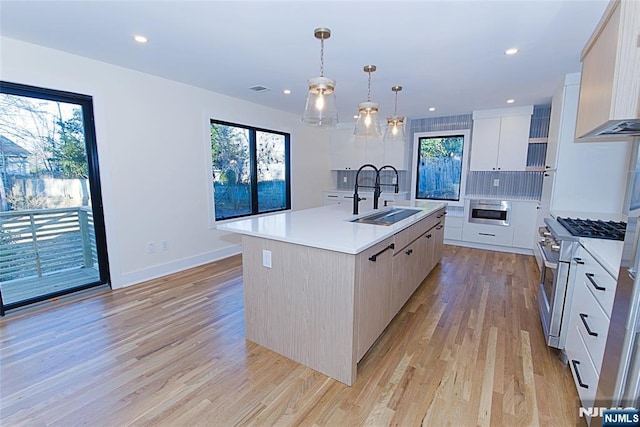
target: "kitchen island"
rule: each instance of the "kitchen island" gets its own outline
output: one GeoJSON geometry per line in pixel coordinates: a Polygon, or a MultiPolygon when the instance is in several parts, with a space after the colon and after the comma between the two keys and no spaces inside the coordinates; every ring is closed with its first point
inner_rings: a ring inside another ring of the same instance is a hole
{"type": "Polygon", "coordinates": [[[349,385],[355,383],[357,364],[408,299],[441,258],[446,203],[417,201],[407,202],[403,208],[415,210],[409,217],[389,225],[376,225],[351,221],[383,210],[366,212],[353,216],[348,205],[334,205],[299,211],[280,213],[219,224],[218,229],[242,234],[246,338],[349,385]]]}

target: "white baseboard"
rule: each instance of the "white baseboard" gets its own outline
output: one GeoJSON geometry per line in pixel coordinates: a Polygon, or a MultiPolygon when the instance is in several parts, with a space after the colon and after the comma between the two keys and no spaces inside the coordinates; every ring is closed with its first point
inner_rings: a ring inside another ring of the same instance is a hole
{"type": "Polygon", "coordinates": [[[514,253],[526,255],[534,255],[533,250],[524,248],[510,247],[504,246],[490,245],[479,243],[463,241],[455,240],[451,240],[445,239],[443,243],[449,245],[466,247],[478,249],[482,249],[501,252],[514,253]]]}
{"type": "Polygon", "coordinates": [[[116,279],[112,277],[111,284],[112,289],[119,289],[164,276],[229,257],[241,253],[242,249],[240,245],[234,245],[225,248],[178,260],[168,263],[140,270],[125,274],[116,279]]]}

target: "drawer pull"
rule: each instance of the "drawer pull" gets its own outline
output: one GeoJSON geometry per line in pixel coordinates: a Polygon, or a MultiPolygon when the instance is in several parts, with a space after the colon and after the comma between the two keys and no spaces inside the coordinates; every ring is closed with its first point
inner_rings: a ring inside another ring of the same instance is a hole
{"type": "Polygon", "coordinates": [[[390,249],[394,249],[396,244],[392,243],[377,253],[369,257],[369,260],[373,262],[376,262],[378,256],[390,249]]]}
{"type": "Polygon", "coordinates": [[[495,237],[495,234],[488,233],[484,233],[480,232],[478,233],[479,235],[488,236],[495,237]]]}
{"type": "Polygon", "coordinates": [[[432,234],[429,234],[425,235],[426,238],[429,239],[432,237],[432,234]]]}
{"type": "Polygon", "coordinates": [[[573,360],[571,361],[578,381],[579,386],[583,388],[588,389],[589,387],[588,385],[583,383],[581,377],[579,373],[578,366],[580,363],[580,362],[576,360],[573,360]]]}
{"type": "Polygon", "coordinates": [[[595,281],[593,277],[594,277],[594,274],[592,273],[585,273],[586,276],[589,280],[595,289],[601,291],[606,291],[606,288],[604,287],[599,286],[595,281]]]}
{"type": "Polygon", "coordinates": [[[443,226],[442,225],[438,225],[436,228],[436,230],[439,230],[443,228],[443,226]]]}
{"type": "Polygon", "coordinates": [[[337,198],[340,196],[334,195],[327,195],[328,198],[337,198]]]}
{"type": "Polygon", "coordinates": [[[575,264],[583,265],[585,264],[583,260],[581,258],[577,257],[576,256],[573,260],[577,263],[575,264]]]}
{"type": "Polygon", "coordinates": [[[588,325],[586,319],[588,316],[588,315],[583,313],[579,313],[579,315],[583,323],[588,334],[592,336],[597,337],[598,335],[598,333],[592,331],[588,325]]]}
{"type": "Polygon", "coordinates": [[[410,249],[405,252],[407,255],[411,255],[413,253],[413,249],[410,249]]]}

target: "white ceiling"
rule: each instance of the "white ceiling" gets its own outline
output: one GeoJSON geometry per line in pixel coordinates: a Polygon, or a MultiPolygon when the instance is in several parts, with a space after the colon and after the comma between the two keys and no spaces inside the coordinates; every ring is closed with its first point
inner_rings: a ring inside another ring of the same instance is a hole
{"type": "Polygon", "coordinates": [[[122,1],[62,1],[0,0],[0,34],[6,36],[161,76],[300,115],[304,109],[307,79],[320,74],[320,43],[313,35],[314,28],[322,26],[330,28],[333,34],[325,43],[325,75],[337,80],[336,94],[340,121],[351,121],[359,103],[366,100],[367,76],[361,67],[373,63],[379,68],[372,76],[372,100],[380,104],[381,115],[393,114],[393,84],[405,87],[398,97],[398,113],[414,118],[468,113],[476,109],[503,108],[508,97],[516,100],[515,106],[549,103],[552,93],[565,73],[580,71],[580,53],[607,5],[607,0],[457,1],[177,1],[162,0],[122,1]],[[141,46],[132,40],[133,33],[148,36],[149,43],[141,46]],[[273,90],[257,94],[247,88],[260,84],[273,90]],[[517,46],[521,52],[514,56],[504,55],[504,49],[517,46]],[[292,95],[283,95],[284,88],[292,90],[292,95]],[[437,111],[427,112],[432,105],[437,111]]]}

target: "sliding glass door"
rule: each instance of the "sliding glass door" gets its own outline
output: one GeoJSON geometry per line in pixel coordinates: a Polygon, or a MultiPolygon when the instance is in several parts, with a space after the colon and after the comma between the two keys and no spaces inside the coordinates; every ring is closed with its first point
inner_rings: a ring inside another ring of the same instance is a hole
{"type": "Polygon", "coordinates": [[[88,96],[4,82],[0,83],[0,314],[9,309],[45,300],[108,282],[108,267],[94,127],[92,99],[88,96]]]}

